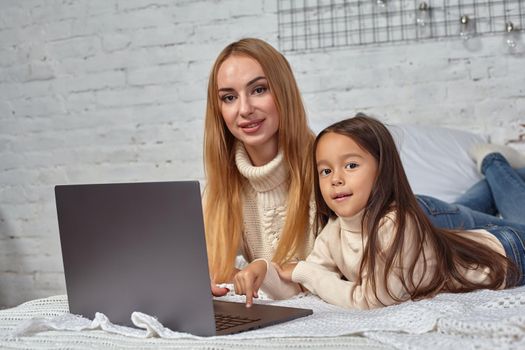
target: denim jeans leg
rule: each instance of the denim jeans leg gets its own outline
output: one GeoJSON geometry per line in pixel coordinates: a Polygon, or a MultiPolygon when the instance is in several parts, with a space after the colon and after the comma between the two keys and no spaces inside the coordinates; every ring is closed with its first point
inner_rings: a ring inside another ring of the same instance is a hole
{"type": "Polygon", "coordinates": [[[492,193],[490,187],[485,179],[482,179],[471,187],[464,193],[453,202],[460,205],[461,205],[476,211],[496,216],[498,213],[492,193]]]}
{"type": "Polygon", "coordinates": [[[519,286],[525,285],[525,231],[511,227],[499,226],[489,227],[484,228],[496,237],[501,243],[505,251],[507,257],[516,263],[519,271],[520,277],[518,284],[519,286]]]}
{"type": "Polygon", "coordinates": [[[512,168],[504,157],[498,153],[491,153],[484,158],[481,169],[490,188],[494,199],[495,204],[501,216],[506,220],[516,223],[525,224],[525,180],[521,177],[519,172],[512,168]]]}
{"type": "Polygon", "coordinates": [[[516,223],[491,215],[479,212],[458,204],[451,204],[429,196],[417,195],[416,198],[420,207],[433,224],[435,226],[446,229],[468,230],[475,229],[489,225],[504,226],[514,227],[525,232],[525,224],[516,223]]]}
{"type": "MultiPolygon", "coordinates": [[[[454,203],[462,205],[476,211],[492,215],[498,215],[499,213],[490,187],[488,181],[484,178],[476,183],[455,200],[454,203]]],[[[525,168],[513,169],[525,182],[525,168]]]]}

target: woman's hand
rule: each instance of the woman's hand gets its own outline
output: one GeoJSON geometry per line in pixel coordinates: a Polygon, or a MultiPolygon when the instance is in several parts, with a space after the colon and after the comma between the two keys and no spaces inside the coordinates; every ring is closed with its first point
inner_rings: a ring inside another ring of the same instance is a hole
{"type": "Polygon", "coordinates": [[[220,287],[216,284],[213,282],[211,282],[211,292],[214,297],[221,297],[225,295],[229,292],[229,289],[225,287],[220,287]]]}
{"type": "Polygon", "coordinates": [[[235,289],[235,293],[241,295],[246,295],[246,307],[250,307],[253,303],[253,297],[258,298],[258,291],[261,285],[264,280],[267,270],[267,262],[264,260],[256,260],[251,263],[243,269],[236,274],[233,279],[235,289]]]}
{"type": "Polygon", "coordinates": [[[275,268],[276,268],[277,272],[282,280],[289,282],[293,282],[292,279],[292,274],[297,264],[298,263],[288,263],[282,266],[280,266],[277,264],[273,263],[275,268]]]}
{"type": "MultiPolygon", "coordinates": [[[[212,277],[211,286],[211,292],[214,297],[221,297],[225,295],[230,291],[229,288],[223,287],[219,287],[214,281],[212,277]]],[[[240,271],[240,270],[235,268],[233,271],[231,276],[236,276],[234,275],[240,271]]],[[[228,280],[229,282],[227,283],[231,283],[232,278],[234,277],[230,277],[228,280]]]]}

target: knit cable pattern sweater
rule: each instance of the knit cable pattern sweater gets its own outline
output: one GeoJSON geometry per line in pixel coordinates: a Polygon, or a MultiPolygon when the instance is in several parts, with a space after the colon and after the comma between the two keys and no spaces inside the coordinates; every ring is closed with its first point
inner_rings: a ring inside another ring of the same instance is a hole
{"type": "MultiPolygon", "coordinates": [[[[241,252],[248,262],[261,258],[271,261],[278,245],[286,217],[288,194],[288,170],[284,163],[284,154],[280,151],[273,160],[262,166],[257,167],[252,165],[251,161],[242,143],[237,143],[235,159],[238,170],[245,179],[245,183],[243,187],[243,208],[244,228],[241,252]]],[[[313,246],[314,238],[312,228],[310,228],[306,244],[306,254],[310,252],[313,246]]],[[[310,222],[313,222],[314,212],[314,205],[311,201],[310,222]]]]}
{"type": "MultiPolygon", "coordinates": [[[[399,303],[388,292],[382,280],[384,273],[385,265],[382,257],[384,253],[391,245],[396,221],[396,212],[391,212],[383,219],[378,231],[380,250],[377,254],[376,276],[377,296],[371,287],[369,275],[363,275],[361,283],[357,283],[360,266],[363,257],[366,240],[361,231],[361,223],[363,215],[363,210],[354,217],[331,219],[318,236],[312,251],[305,261],[300,261],[295,268],[292,275],[293,281],[301,284],[310,291],[319,296],[328,303],[349,308],[362,309],[369,309],[399,303]]],[[[402,277],[407,281],[410,274],[406,266],[402,266],[396,262],[393,266],[387,280],[389,291],[397,298],[408,301],[409,295],[401,281],[402,277]]],[[[290,288],[287,282],[281,281],[272,264],[268,264],[269,270],[263,283],[264,288],[273,289],[272,297],[278,299],[290,297],[290,288]]],[[[427,285],[432,277],[432,271],[436,265],[436,254],[426,245],[424,246],[428,271],[424,272],[421,255],[414,271],[414,281],[422,280],[422,285],[427,285]]],[[[503,255],[505,254],[502,246],[495,236],[484,230],[472,230],[463,232],[474,240],[503,255]]],[[[468,269],[458,266],[459,271],[470,281],[484,284],[489,282],[488,268],[479,266],[468,269]]],[[[413,243],[415,228],[411,222],[407,222],[405,233],[405,241],[403,256],[409,261],[417,257],[417,250],[413,243]]]]}

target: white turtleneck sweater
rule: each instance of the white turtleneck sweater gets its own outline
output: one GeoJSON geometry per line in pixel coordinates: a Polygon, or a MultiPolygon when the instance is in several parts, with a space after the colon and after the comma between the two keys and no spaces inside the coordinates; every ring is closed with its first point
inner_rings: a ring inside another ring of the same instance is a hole
{"type": "MultiPolygon", "coordinates": [[[[293,281],[301,284],[310,291],[329,303],[350,308],[367,309],[399,303],[389,295],[383,282],[384,270],[384,262],[381,257],[391,244],[395,227],[395,213],[388,214],[383,220],[378,231],[379,244],[381,251],[377,253],[376,268],[376,283],[378,299],[370,286],[370,279],[366,274],[362,276],[362,283],[356,283],[363,255],[363,249],[366,243],[366,237],[362,235],[361,226],[363,210],[352,218],[339,218],[330,220],[316,239],[313,250],[306,260],[299,262],[293,271],[292,276],[293,281]]],[[[404,276],[404,280],[408,282],[409,272],[407,268],[394,263],[387,279],[387,283],[390,291],[394,296],[402,300],[408,300],[409,296],[401,281],[400,276],[404,276]]],[[[492,249],[500,254],[505,255],[504,249],[498,239],[487,231],[483,230],[463,231],[470,238],[486,245],[488,249],[492,249]]],[[[424,276],[422,260],[415,268],[414,277],[415,282],[422,278],[422,285],[428,284],[436,264],[436,254],[426,246],[425,251],[427,263],[427,272],[424,276]]],[[[481,283],[489,281],[488,268],[478,267],[470,269],[457,267],[469,281],[481,283]]],[[[412,260],[417,252],[413,244],[413,237],[415,230],[411,222],[407,222],[405,233],[404,250],[403,255],[408,261],[412,260]]],[[[279,283],[284,283],[275,272],[271,272],[266,274],[266,279],[263,284],[274,286],[274,290],[279,291],[279,283]]],[[[273,293],[272,298],[288,298],[289,294],[280,295],[273,293]]]]}
{"type": "MultiPolygon", "coordinates": [[[[296,283],[286,283],[280,280],[275,268],[269,263],[272,259],[276,250],[284,225],[286,217],[288,194],[288,171],[283,162],[285,156],[280,151],[273,160],[262,166],[257,167],[252,165],[251,161],[242,143],[237,143],[235,159],[239,171],[245,179],[245,183],[243,187],[243,211],[244,225],[243,240],[240,251],[248,263],[258,259],[266,260],[268,266],[267,277],[261,288],[272,298],[287,298],[301,291],[296,283]]],[[[315,213],[315,203],[312,198],[310,208],[310,227],[305,244],[306,254],[310,253],[314,244],[315,236],[312,225],[315,213]]]]}
{"type": "MultiPolygon", "coordinates": [[[[283,162],[285,156],[280,151],[273,160],[262,166],[257,167],[252,165],[251,161],[242,143],[237,143],[235,159],[239,171],[246,181],[243,187],[243,209],[244,227],[242,248],[242,254],[248,262],[261,258],[271,261],[276,250],[284,225],[286,217],[288,194],[288,171],[283,162]]],[[[307,254],[312,250],[315,237],[310,224],[310,230],[307,236],[306,249],[307,254]]],[[[315,212],[313,200],[311,200],[310,223],[312,223],[315,212]]]]}

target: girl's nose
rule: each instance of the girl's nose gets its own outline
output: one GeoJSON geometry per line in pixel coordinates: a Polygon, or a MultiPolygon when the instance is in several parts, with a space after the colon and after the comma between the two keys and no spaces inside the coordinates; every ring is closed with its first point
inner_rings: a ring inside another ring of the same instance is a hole
{"type": "Polygon", "coordinates": [[[341,176],[339,176],[339,174],[334,172],[332,179],[332,185],[337,186],[337,185],[341,185],[343,184],[343,180],[341,176]]]}
{"type": "Polygon", "coordinates": [[[249,98],[250,97],[242,96],[238,99],[240,100],[239,113],[241,116],[245,117],[251,115],[253,112],[253,106],[249,98]]]}

